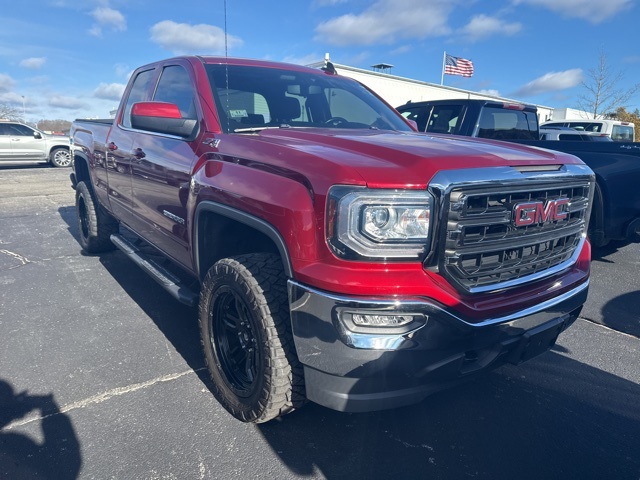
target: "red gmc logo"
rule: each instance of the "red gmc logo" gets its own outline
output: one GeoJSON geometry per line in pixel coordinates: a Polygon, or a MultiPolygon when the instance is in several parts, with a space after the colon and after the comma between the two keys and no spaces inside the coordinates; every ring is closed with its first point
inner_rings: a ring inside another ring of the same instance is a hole
{"type": "Polygon", "coordinates": [[[555,200],[549,200],[545,203],[541,201],[529,202],[516,204],[513,208],[514,215],[513,222],[517,227],[522,227],[535,224],[542,224],[551,222],[567,220],[569,214],[567,206],[570,200],[567,198],[560,198],[555,200]]]}

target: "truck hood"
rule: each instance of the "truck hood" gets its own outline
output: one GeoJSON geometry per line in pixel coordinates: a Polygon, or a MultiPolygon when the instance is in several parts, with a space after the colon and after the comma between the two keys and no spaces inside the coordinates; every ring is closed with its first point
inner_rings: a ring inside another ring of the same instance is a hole
{"type": "MultiPolygon", "coordinates": [[[[426,186],[432,176],[440,170],[445,170],[507,166],[554,165],[581,162],[578,158],[562,153],[503,142],[482,140],[465,137],[445,135],[432,135],[391,131],[282,128],[263,130],[258,136],[262,142],[276,144],[296,152],[304,157],[313,156],[315,162],[329,162],[336,170],[353,169],[368,186],[426,186]]],[[[304,173],[306,160],[299,163],[300,171],[304,173]]]]}

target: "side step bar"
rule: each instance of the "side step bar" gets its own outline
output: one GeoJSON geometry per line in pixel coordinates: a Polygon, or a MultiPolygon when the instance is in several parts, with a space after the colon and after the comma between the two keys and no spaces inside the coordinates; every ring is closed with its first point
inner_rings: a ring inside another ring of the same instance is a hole
{"type": "Polygon", "coordinates": [[[135,263],[153,278],[178,301],[191,307],[197,305],[199,297],[197,293],[185,286],[179,278],[156,262],[149,258],[128,240],[121,235],[117,234],[113,234],[110,238],[113,244],[135,263]]]}

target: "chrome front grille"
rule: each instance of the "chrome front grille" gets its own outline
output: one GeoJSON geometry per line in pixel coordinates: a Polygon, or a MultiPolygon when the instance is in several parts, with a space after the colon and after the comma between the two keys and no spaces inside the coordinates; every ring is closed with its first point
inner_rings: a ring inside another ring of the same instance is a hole
{"type": "Polygon", "coordinates": [[[446,223],[444,250],[441,256],[441,272],[460,290],[473,293],[510,287],[547,276],[569,265],[583,240],[588,220],[591,182],[589,178],[568,177],[545,182],[505,183],[498,186],[494,185],[489,188],[476,184],[450,187],[445,197],[443,217],[446,223]],[[541,213],[527,225],[518,225],[515,217],[522,205],[537,205],[541,213]],[[558,199],[563,199],[562,214],[555,218],[548,213],[558,199]]]}

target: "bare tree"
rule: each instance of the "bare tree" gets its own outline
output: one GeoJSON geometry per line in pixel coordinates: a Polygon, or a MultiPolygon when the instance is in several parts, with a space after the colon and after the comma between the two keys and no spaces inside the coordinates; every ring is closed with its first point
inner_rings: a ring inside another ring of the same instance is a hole
{"type": "Polygon", "coordinates": [[[587,93],[579,95],[578,100],[578,106],[582,110],[592,113],[594,117],[616,111],[622,107],[627,107],[628,102],[634,94],[640,90],[640,82],[627,89],[622,89],[618,87],[624,76],[623,72],[618,72],[612,71],[607,63],[607,58],[605,53],[601,50],[599,56],[599,62],[596,68],[589,69],[586,74],[586,79],[580,84],[586,89],[587,93]]]}
{"type": "Polygon", "coordinates": [[[16,121],[23,119],[19,111],[19,110],[6,104],[0,103],[0,119],[4,119],[16,121]]]}

